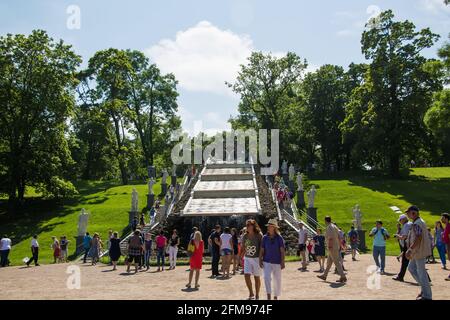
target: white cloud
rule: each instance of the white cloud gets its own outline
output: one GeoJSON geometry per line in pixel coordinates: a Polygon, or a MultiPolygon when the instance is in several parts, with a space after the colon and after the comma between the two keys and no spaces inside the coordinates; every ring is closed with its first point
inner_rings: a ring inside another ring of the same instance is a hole
{"type": "Polygon", "coordinates": [[[239,35],[227,30],[222,30],[207,21],[202,21],[193,27],[177,32],[175,39],[163,39],[157,44],[147,49],[146,52],[153,62],[155,62],[164,73],[173,72],[178,80],[181,88],[191,91],[211,92],[222,94],[232,94],[230,89],[225,85],[225,81],[234,82],[241,63],[244,64],[254,48],[251,39],[245,35],[239,35]]]}
{"type": "Polygon", "coordinates": [[[434,14],[445,13],[450,13],[450,5],[446,5],[443,0],[421,0],[420,3],[420,7],[434,14]]]}

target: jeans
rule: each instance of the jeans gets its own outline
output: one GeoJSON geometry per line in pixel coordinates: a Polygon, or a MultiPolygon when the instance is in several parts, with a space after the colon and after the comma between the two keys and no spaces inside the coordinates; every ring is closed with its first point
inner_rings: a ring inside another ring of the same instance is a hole
{"type": "Polygon", "coordinates": [[[10,251],[10,249],[6,249],[8,250],[2,250],[0,251],[1,255],[1,259],[0,262],[1,267],[4,267],[8,265],[8,258],[10,251]]]}
{"type": "Polygon", "coordinates": [[[150,267],[150,262],[151,252],[152,254],[151,250],[146,250],[145,253],[145,265],[146,267],[150,267]]]}
{"type": "Polygon", "coordinates": [[[84,248],[84,250],[83,263],[87,263],[86,262],[89,252],[90,248],[84,248]]]}
{"type": "Polygon", "coordinates": [[[422,297],[428,299],[432,299],[432,293],[428,275],[425,267],[426,259],[427,258],[422,258],[424,259],[418,259],[410,260],[409,266],[408,268],[410,272],[413,277],[421,287],[421,291],[422,297]]]}
{"type": "Polygon", "coordinates": [[[174,268],[176,267],[176,263],[177,257],[178,247],[176,246],[169,246],[169,257],[170,267],[174,268]]]}
{"type": "Polygon", "coordinates": [[[375,261],[377,267],[380,268],[381,271],[384,271],[385,265],[385,252],[386,248],[383,246],[374,246],[373,249],[373,257],[375,261]]]}
{"type": "Polygon", "coordinates": [[[165,249],[163,248],[157,248],[157,263],[158,269],[161,265],[164,270],[165,258],[165,249]]]}
{"type": "Polygon", "coordinates": [[[445,243],[437,243],[436,245],[442,265],[443,266],[445,267],[446,265],[446,247],[445,243]]]}
{"type": "Polygon", "coordinates": [[[39,248],[37,247],[32,247],[31,249],[32,253],[32,257],[28,260],[27,265],[30,265],[33,260],[36,266],[37,264],[38,266],[38,262],[39,248]]]}

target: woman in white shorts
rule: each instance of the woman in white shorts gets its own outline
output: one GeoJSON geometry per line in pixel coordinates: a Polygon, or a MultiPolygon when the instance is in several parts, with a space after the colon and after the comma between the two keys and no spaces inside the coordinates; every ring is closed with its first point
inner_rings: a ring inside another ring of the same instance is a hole
{"type": "Polygon", "coordinates": [[[232,257],[233,249],[232,237],[231,232],[229,227],[225,227],[223,232],[220,236],[220,247],[222,258],[222,266],[223,278],[229,278],[231,261],[232,257]]]}
{"type": "Polygon", "coordinates": [[[255,220],[249,219],[246,223],[246,231],[242,239],[242,249],[241,254],[244,258],[244,272],[246,284],[249,291],[249,296],[248,300],[258,300],[261,284],[260,276],[261,272],[260,263],[260,250],[262,239],[262,235],[261,230],[255,220]],[[251,278],[252,274],[254,276],[255,284],[255,293],[253,290],[251,278]]]}

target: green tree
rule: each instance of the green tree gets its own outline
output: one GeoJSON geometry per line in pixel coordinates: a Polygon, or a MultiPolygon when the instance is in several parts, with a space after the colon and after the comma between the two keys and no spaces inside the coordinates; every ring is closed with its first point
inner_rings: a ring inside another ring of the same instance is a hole
{"type": "Polygon", "coordinates": [[[426,138],[426,129],[423,123],[423,117],[430,104],[433,93],[441,88],[440,79],[425,66],[431,61],[420,54],[423,49],[431,47],[439,37],[427,28],[417,31],[413,23],[409,21],[395,22],[393,12],[389,10],[380,14],[375,23],[371,23],[372,28],[367,28],[363,33],[361,42],[363,54],[370,63],[364,79],[364,84],[353,92],[346,114],[346,120],[343,127],[347,131],[357,130],[352,133],[360,136],[359,148],[370,154],[373,161],[384,167],[388,167],[392,176],[398,176],[402,157],[411,156],[422,146],[426,138]]]}
{"type": "Polygon", "coordinates": [[[67,129],[66,122],[71,113],[75,103],[74,94],[77,83],[75,72],[82,59],[73,52],[72,48],[61,41],[55,41],[43,30],[34,30],[29,36],[9,34],[0,38],[0,160],[2,171],[0,187],[2,191],[8,194],[10,203],[15,204],[23,201],[26,186],[33,186],[49,196],[62,196],[76,191],[71,183],[64,180],[63,172],[72,162],[65,134],[67,129]]]}

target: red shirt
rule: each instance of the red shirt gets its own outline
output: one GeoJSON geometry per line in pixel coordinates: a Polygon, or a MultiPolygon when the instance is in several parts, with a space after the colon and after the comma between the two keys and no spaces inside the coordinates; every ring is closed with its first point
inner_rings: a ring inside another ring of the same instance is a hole
{"type": "Polygon", "coordinates": [[[449,240],[450,234],[450,222],[448,223],[447,223],[443,233],[442,234],[442,241],[447,244],[450,244],[450,238],[449,240]]]}

